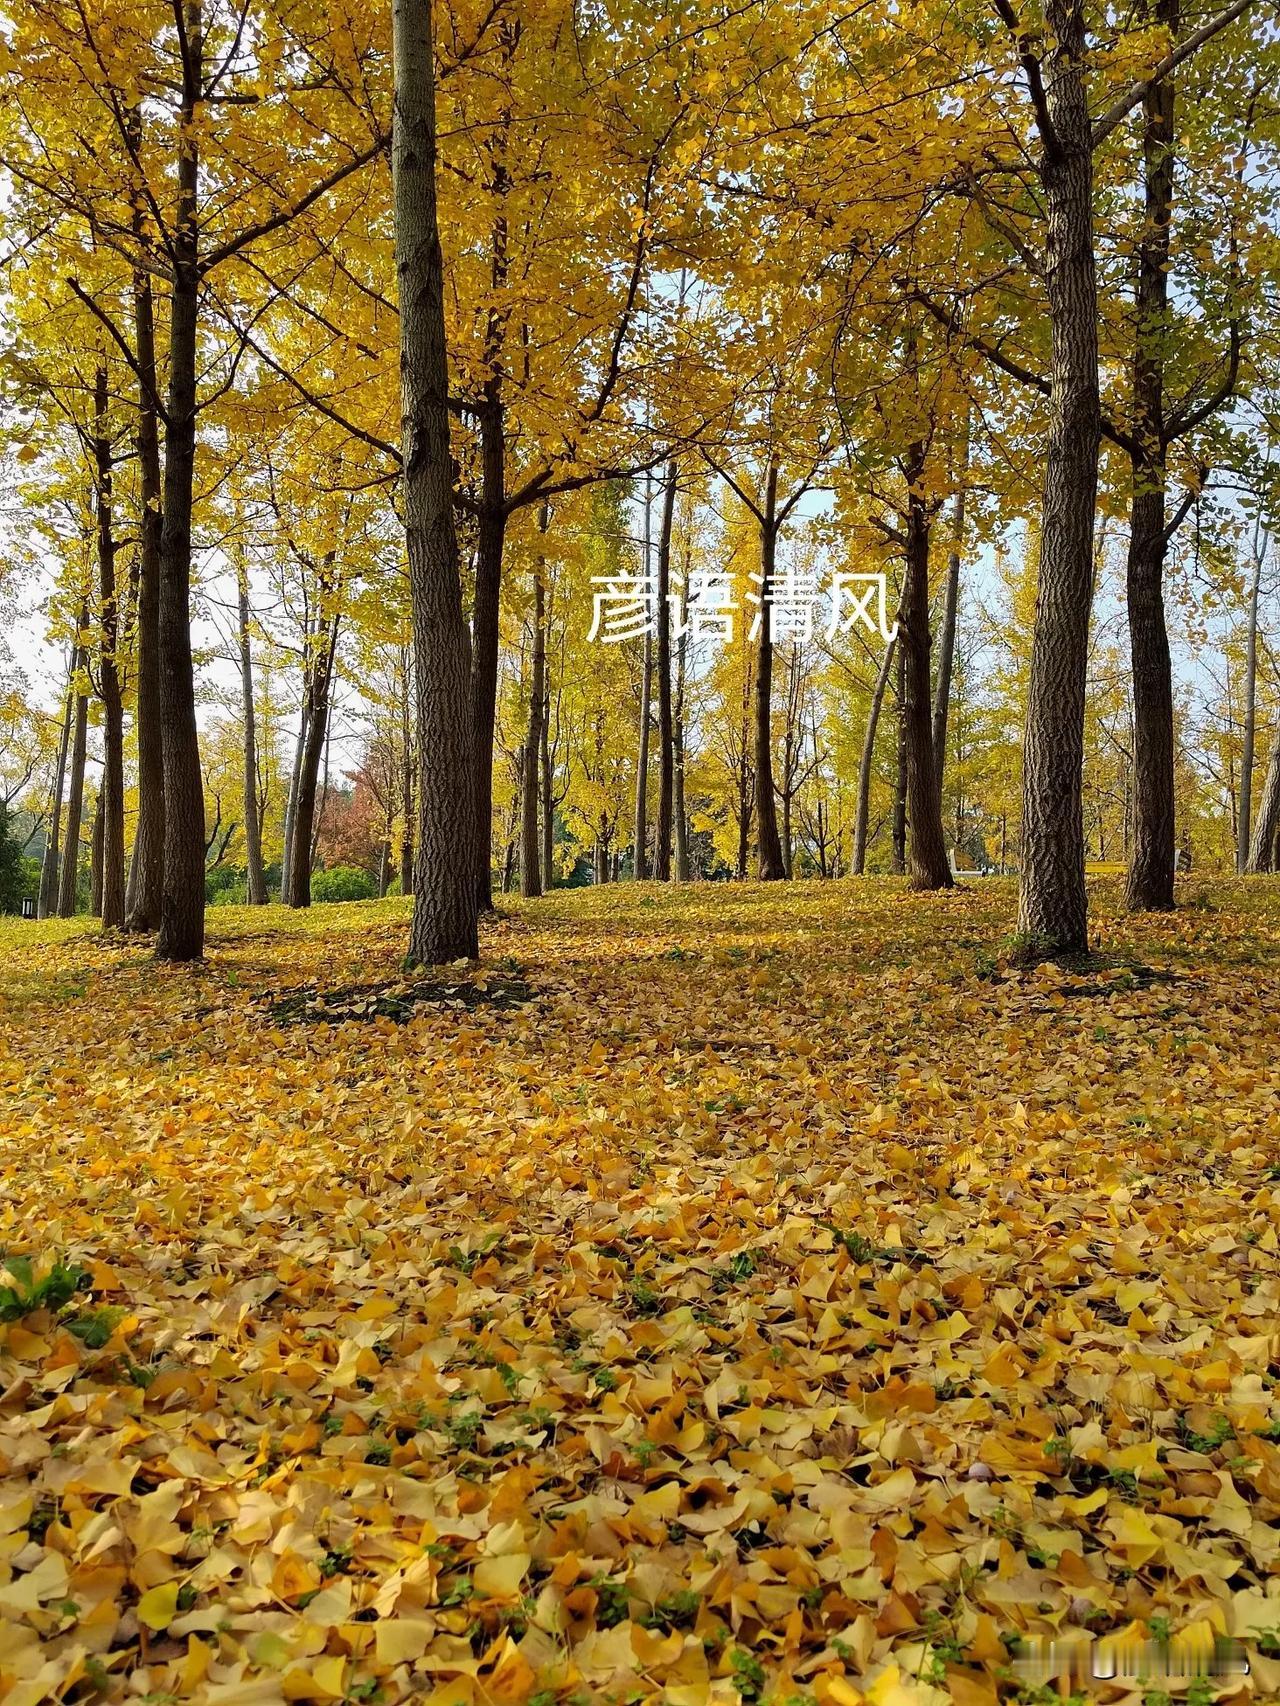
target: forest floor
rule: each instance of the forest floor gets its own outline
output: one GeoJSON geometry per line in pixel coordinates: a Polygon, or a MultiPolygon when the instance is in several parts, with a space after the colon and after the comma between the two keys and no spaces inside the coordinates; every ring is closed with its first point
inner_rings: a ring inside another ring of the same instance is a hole
{"type": "Polygon", "coordinates": [[[483,931],[484,968],[428,979],[402,974],[406,903],[211,912],[208,963],[176,970],[70,923],[0,928],[0,1334],[0,1703],[131,1698],[254,1706],[301,1700],[550,1706],[553,1701],[924,1703],[1058,1700],[1035,1661],[1041,1638],[1129,1636],[1154,1642],[1120,1672],[1192,1669],[1178,1642],[1241,1636],[1250,1672],[1179,1683],[1076,1683],[1079,1697],[1140,1702],[1280,1699],[1280,884],[1193,881],[1171,918],[1122,921],[1114,884],[1094,890],[1094,933],[1113,959],[1079,974],[1009,971],[997,956],[1015,915],[1012,884],[975,881],[953,896],[915,898],[894,881],[586,890],[518,904],[483,931]]]}

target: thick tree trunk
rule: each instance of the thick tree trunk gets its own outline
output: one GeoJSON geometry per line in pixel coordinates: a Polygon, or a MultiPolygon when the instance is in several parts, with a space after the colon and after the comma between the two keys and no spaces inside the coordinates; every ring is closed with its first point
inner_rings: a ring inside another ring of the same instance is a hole
{"type": "Polygon", "coordinates": [[[164,876],[157,953],[161,959],[183,962],[201,958],[204,949],[205,835],[204,801],[195,706],[190,609],[193,486],[196,437],[198,316],[200,283],[198,267],[198,139],[203,89],[201,0],[185,0],[184,13],[186,44],[178,151],[177,198],[172,237],[172,282],[159,590],[160,702],[162,737],[164,805],[164,876]]]}
{"type": "Polygon", "coordinates": [[[117,654],[119,621],[115,568],[116,544],[113,529],[113,466],[108,411],[108,380],[105,366],[99,365],[95,378],[95,402],[94,451],[99,592],[99,687],[103,710],[103,772],[96,829],[101,845],[101,895],[97,913],[106,929],[120,929],[124,926],[125,900],[123,706],[117,654]]]}
{"type": "Polygon", "coordinates": [[[671,880],[674,796],[674,754],[669,602],[672,536],[677,486],[677,465],[673,459],[666,466],[657,555],[657,606],[656,668],[658,696],[659,790],[653,874],[656,880],[666,882],[671,880]]]}
{"type": "Polygon", "coordinates": [[[471,659],[463,614],[453,508],[442,258],[436,204],[436,132],[431,0],[393,0],[395,115],[392,147],[396,262],[400,307],[403,468],[402,486],[412,606],[419,768],[413,916],[409,944],[409,960],[424,965],[477,956],[477,752],[471,724],[471,659]]]}
{"type": "Polygon", "coordinates": [[[1093,235],[1091,130],[1084,71],[1086,40],[1083,0],[1046,0],[1046,95],[1052,126],[1041,168],[1048,223],[1046,278],[1052,337],[1050,423],[1045,468],[1038,583],[1025,731],[1019,929],[1028,951],[1045,955],[1087,951],[1082,775],[1089,625],[1093,590],[1093,542],[1100,429],[1096,271],[1093,235]]]}
{"type": "Polygon", "coordinates": [[[258,786],[256,719],[253,687],[249,591],[247,568],[242,558],[237,562],[238,636],[242,696],[244,785],[243,790],[248,905],[266,905],[267,894],[262,855],[258,786]]]}
{"type": "Polygon", "coordinates": [[[682,632],[677,645],[677,668],[672,737],[674,778],[674,879],[680,883],[688,882],[690,875],[688,828],[685,797],[685,735],[684,722],[687,650],[687,632],[682,632]]]}
{"type": "Polygon", "coordinates": [[[1272,739],[1266,774],[1254,824],[1246,869],[1249,874],[1270,873],[1276,869],[1276,844],[1280,829],[1280,721],[1278,721],[1272,739]]]}
{"type": "MultiPolygon", "coordinates": [[[[88,658],[82,639],[78,638],[74,655],[76,690],[65,835],[58,894],[58,915],[63,918],[73,917],[76,913],[87,739],[88,697],[82,688],[88,658]]],[[[78,636],[82,636],[88,627],[88,610],[82,606],[78,621],[78,636]]]]}
{"type": "Polygon", "coordinates": [[[772,702],[773,646],[771,602],[776,570],[778,465],[771,461],[768,471],[761,534],[762,597],[755,686],[754,734],[755,804],[757,826],[758,872],[761,881],[783,880],[786,875],[778,829],[772,760],[772,702]]]}
{"type": "Polygon", "coordinates": [[[57,909],[60,837],[67,758],[74,703],[74,670],[78,647],[73,647],[71,657],[71,677],[66,695],[54,782],[50,804],[50,821],[42,861],[37,912],[41,919],[54,915],[57,909]]]}
{"type": "Polygon", "coordinates": [[[852,861],[853,875],[864,876],[869,820],[870,786],[877,732],[888,681],[897,653],[897,637],[889,641],[876,678],[859,764],[852,861]]]}
{"type": "Polygon", "coordinates": [[[897,651],[895,692],[896,704],[896,759],[895,786],[891,830],[892,863],[891,870],[894,875],[902,875],[906,872],[908,828],[908,759],[905,658],[906,644],[905,633],[900,633],[897,651]]]}
{"type": "MultiPolygon", "coordinates": [[[[529,708],[521,774],[521,895],[527,898],[539,897],[543,892],[541,862],[539,803],[539,774],[541,765],[542,727],[546,696],[545,553],[540,545],[534,563],[534,593],[533,636],[529,708]]],[[[539,525],[544,540],[549,522],[549,509],[545,503],[541,509],[539,525]]]]}
{"type": "MultiPolygon", "coordinates": [[[[162,486],[158,416],[158,380],[151,273],[140,265],[133,276],[136,363],[138,371],[138,424],[136,438],[139,474],[137,639],[135,719],[136,725],[138,810],[126,899],[126,927],[131,931],[150,932],[159,928],[164,888],[164,766],[161,704],[159,615],[162,524],[162,486]]],[[[140,197],[135,200],[133,223],[135,238],[140,240],[146,231],[145,210],[140,197]]],[[[136,147],[141,147],[141,117],[136,118],[136,147]]]]}
{"type": "Polygon", "coordinates": [[[923,493],[924,447],[914,446],[907,461],[908,495],[904,583],[900,617],[900,652],[903,662],[903,722],[906,746],[907,813],[910,823],[910,885],[913,890],[928,891],[953,887],[941,814],[941,800],[934,748],[930,697],[929,562],[931,528],[923,493]]]}
{"type": "Polygon", "coordinates": [[[1252,825],[1253,774],[1255,759],[1257,709],[1257,649],[1259,594],[1264,551],[1260,521],[1255,527],[1254,554],[1254,569],[1250,591],[1246,651],[1243,735],[1237,832],[1236,865],[1238,874],[1244,874],[1248,868],[1252,825]]]}
{"type": "Polygon", "coordinates": [[[932,724],[932,736],[938,795],[941,801],[945,776],[946,752],[957,618],[960,572],[964,540],[966,499],[967,439],[966,434],[966,454],[961,467],[961,483],[954,499],[951,526],[951,542],[944,593],[942,621],[939,638],[932,724]]]}
{"type": "Polygon", "coordinates": [[[475,777],[474,791],[476,816],[474,862],[477,905],[482,912],[492,909],[493,763],[498,678],[500,594],[506,523],[505,494],[505,429],[501,400],[495,396],[487,401],[480,414],[482,461],[482,490],[478,532],[472,628],[470,695],[475,777]]]}
{"type": "MultiPolygon", "coordinates": [[[[1133,685],[1134,741],[1133,834],[1125,902],[1130,910],[1168,910],[1174,906],[1175,818],[1175,769],[1172,674],[1164,605],[1166,445],[1164,398],[1164,351],[1168,328],[1168,276],[1176,146],[1174,79],[1167,76],[1149,92],[1143,104],[1145,216],[1139,247],[1133,372],[1135,453],[1133,457],[1127,580],[1133,685]]],[[[1177,0],[1157,0],[1156,19],[1177,35],[1177,0]]]]}

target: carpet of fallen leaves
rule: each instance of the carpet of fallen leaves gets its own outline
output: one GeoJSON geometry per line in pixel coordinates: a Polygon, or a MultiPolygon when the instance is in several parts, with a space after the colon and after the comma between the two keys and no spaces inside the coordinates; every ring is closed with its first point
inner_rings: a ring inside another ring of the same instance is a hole
{"type": "Polygon", "coordinates": [[[1014,973],[997,960],[1015,903],[1004,882],[926,899],[876,882],[582,891],[511,909],[484,931],[485,969],[421,982],[402,976],[403,904],[214,912],[204,968],[159,968],[141,945],[104,943],[79,925],[6,923],[0,935],[0,1334],[0,1704],[132,1699],[254,1706],[290,1701],[529,1705],[610,1700],[896,1706],[1059,1700],[1057,1687],[1016,1667],[1038,1637],[1242,1638],[1249,1674],[1177,1682],[1078,1683],[1078,1695],[1109,1701],[1280,1699],[1280,885],[1192,883],[1176,916],[1128,923],[1105,886],[1093,897],[1102,968],[1014,973]]]}

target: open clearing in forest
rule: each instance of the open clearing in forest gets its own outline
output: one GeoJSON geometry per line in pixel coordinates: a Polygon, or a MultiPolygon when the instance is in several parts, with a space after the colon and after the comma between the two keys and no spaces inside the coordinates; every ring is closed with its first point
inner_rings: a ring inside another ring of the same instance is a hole
{"type": "Polygon", "coordinates": [[[1095,938],[1119,963],[1079,974],[1005,972],[995,959],[1016,909],[1012,884],[975,881],[953,896],[912,897],[894,881],[585,890],[508,908],[483,934],[484,970],[405,976],[406,902],[211,914],[208,963],[177,970],[69,924],[0,926],[1,1243],[17,1263],[0,1333],[0,1699],[174,1698],[257,1706],[283,1700],[587,1700],[912,1702],[1055,1699],[1009,1668],[1016,1637],[1213,1628],[1254,1638],[1233,1698],[1280,1694],[1280,1542],[1280,886],[1191,879],[1172,918],[1121,920],[1114,885],[1095,890],[1095,938]],[[55,1260],[82,1270],[78,1290],[45,1281],[55,1260]]]}

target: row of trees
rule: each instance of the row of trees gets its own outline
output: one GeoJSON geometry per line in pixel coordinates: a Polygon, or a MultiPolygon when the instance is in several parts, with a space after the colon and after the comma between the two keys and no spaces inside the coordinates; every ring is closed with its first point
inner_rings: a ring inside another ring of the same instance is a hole
{"type": "MultiPolygon", "coordinates": [[[[110,0],[91,11],[24,1],[6,32],[0,146],[9,180],[6,391],[23,540],[11,572],[57,567],[48,616],[69,651],[55,800],[78,829],[91,697],[100,709],[103,921],[157,932],[162,957],[201,953],[212,726],[202,755],[196,703],[222,677],[192,639],[221,632],[238,673],[242,822],[251,899],[261,899],[272,742],[260,746],[253,650],[269,622],[292,624],[301,716],[286,793],[282,894],[306,902],[341,653],[398,660],[399,692],[368,695],[394,773],[399,854],[416,893],[411,952],[424,961],[472,953],[501,849],[535,893],[552,867],[557,820],[587,823],[599,875],[629,838],[636,874],[681,875],[691,866],[690,749],[714,749],[712,703],[736,692],[737,864],[782,878],[806,836],[824,867],[865,860],[882,705],[897,704],[891,840],[918,888],[949,885],[945,763],[964,586],[978,601],[998,543],[1031,541],[1036,593],[1026,632],[1022,800],[999,815],[1021,871],[1021,930],[1037,952],[1085,948],[1085,772],[1095,579],[1110,527],[1125,534],[1131,733],[1122,808],[1132,907],[1171,906],[1179,805],[1179,721],[1165,611],[1171,560],[1216,517],[1215,575],[1233,522],[1267,528],[1273,427],[1275,44],[1246,0],[1193,17],[1162,0],[1124,20],[1090,20],[1082,0],[898,10],[888,22],[802,3],[591,10],[493,0],[438,15],[405,0],[389,20],[356,10],[110,0]],[[770,597],[808,554],[827,568],[884,571],[896,592],[899,634],[849,701],[864,711],[851,801],[836,802],[839,659],[788,644],[770,597]],[[754,560],[756,633],[709,661],[674,630],[668,592],[697,572],[741,570],[754,560]],[[579,656],[568,593],[592,567],[644,576],[654,620],[644,640],[579,656]],[[635,809],[628,837],[617,798],[629,768],[635,809]],[[696,525],[710,494],[726,514],[722,529],[696,525]]],[[[1263,867],[1274,844],[1280,762],[1253,812],[1261,592],[1250,601],[1243,754],[1227,793],[1263,867]]]]}

